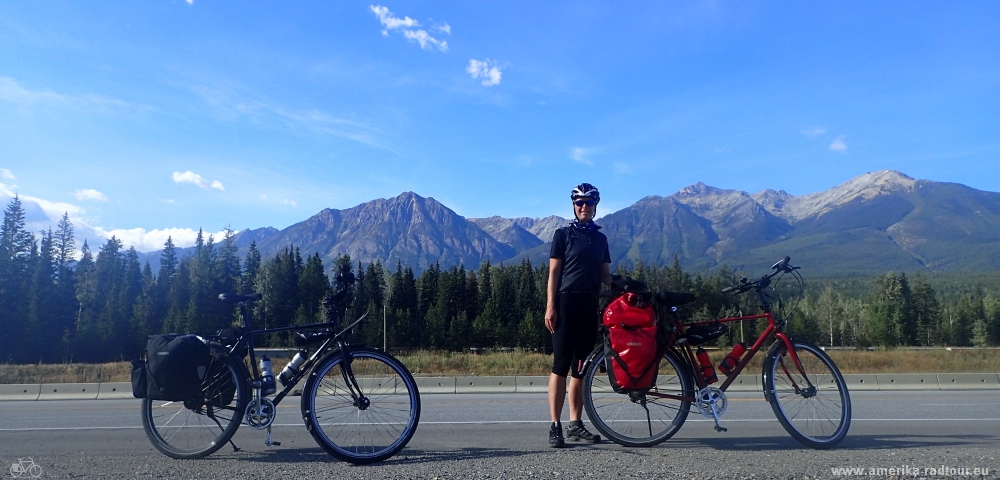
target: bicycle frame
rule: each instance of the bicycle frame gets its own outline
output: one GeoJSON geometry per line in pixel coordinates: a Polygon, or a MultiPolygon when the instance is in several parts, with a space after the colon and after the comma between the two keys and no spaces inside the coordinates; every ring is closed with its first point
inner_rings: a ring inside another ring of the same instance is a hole
{"type": "MultiPolygon", "coordinates": [[[[325,340],[307,360],[300,366],[298,371],[275,396],[272,402],[276,406],[285,398],[318,361],[330,353],[341,352],[345,359],[342,370],[346,382],[355,391],[351,394],[357,396],[360,392],[350,368],[350,345],[345,338],[352,328],[366,318],[368,311],[348,326],[325,340]]],[[[291,331],[323,329],[333,330],[338,326],[335,318],[327,322],[252,330],[251,319],[247,306],[247,302],[238,302],[240,312],[244,332],[228,350],[226,354],[233,354],[239,350],[245,345],[247,349],[250,363],[250,384],[254,389],[255,395],[259,395],[261,387],[261,378],[256,357],[252,336],[291,331]]]]}
{"type": "MultiPolygon", "coordinates": [[[[693,326],[754,320],[767,319],[768,325],[727,377],[725,381],[718,387],[724,393],[765,344],[770,344],[777,339],[783,342],[792,359],[795,366],[809,384],[807,388],[812,387],[811,382],[805,372],[796,354],[788,335],[783,332],[784,321],[776,321],[773,316],[771,303],[759,285],[753,289],[758,296],[763,313],[747,316],[729,317],[707,321],[688,323],[682,323],[680,318],[676,313],[676,307],[671,309],[675,327],[673,335],[668,339],[667,348],[673,350],[680,358],[685,358],[691,368],[690,372],[694,379],[699,391],[709,385],[697,367],[698,363],[691,345],[687,341],[678,342],[683,336],[687,329],[693,326]]],[[[692,396],[679,396],[659,393],[651,390],[645,395],[693,402],[697,400],[692,396]]]]}

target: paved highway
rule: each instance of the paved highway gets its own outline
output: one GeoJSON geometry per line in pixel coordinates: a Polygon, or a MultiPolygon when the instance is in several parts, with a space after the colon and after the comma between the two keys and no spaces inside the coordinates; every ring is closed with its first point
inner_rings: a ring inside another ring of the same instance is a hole
{"type": "Polygon", "coordinates": [[[917,469],[932,468],[989,468],[989,477],[1000,479],[1000,392],[990,391],[852,392],[854,414],[850,433],[838,449],[822,452],[802,447],[782,429],[759,393],[733,393],[723,423],[728,433],[715,433],[711,420],[693,413],[675,438],[650,449],[625,448],[609,442],[554,450],[547,447],[547,411],[545,394],[452,395],[424,395],[421,422],[413,440],[399,455],[379,465],[354,468],[322,453],[300,423],[296,397],[280,406],[273,437],[283,445],[266,448],[263,433],[243,426],[234,439],[241,451],[226,447],[204,460],[170,460],[151,447],[141,427],[137,400],[50,401],[0,402],[0,460],[5,466],[30,457],[42,468],[44,477],[263,478],[471,478],[774,478],[833,477],[832,468],[844,467],[917,469]]]}

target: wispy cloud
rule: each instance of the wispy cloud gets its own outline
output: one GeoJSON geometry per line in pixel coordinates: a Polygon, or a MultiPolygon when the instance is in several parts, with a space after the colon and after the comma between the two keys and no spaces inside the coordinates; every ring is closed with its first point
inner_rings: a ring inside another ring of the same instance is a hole
{"type": "Polygon", "coordinates": [[[190,183],[202,188],[208,189],[209,188],[225,191],[224,187],[220,181],[214,180],[210,182],[202,176],[191,171],[187,171],[183,173],[177,172],[173,172],[172,178],[175,183],[190,183]]]}
{"type": "MultiPolygon", "coordinates": [[[[377,17],[384,28],[381,32],[384,37],[388,37],[390,31],[399,30],[407,40],[418,43],[422,49],[429,50],[436,48],[443,52],[448,52],[448,46],[446,41],[437,39],[431,35],[425,30],[417,28],[421,26],[419,22],[407,16],[400,18],[393,15],[387,7],[379,5],[370,5],[370,9],[377,17]]],[[[441,25],[435,25],[432,29],[446,34],[450,34],[451,27],[446,23],[441,25]]]]}
{"type": "Polygon", "coordinates": [[[470,74],[473,79],[483,78],[481,84],[484,86],[491,87],[497,85],[501,82],[502,70],[507,65],[500,65],[496,62],[487,58],[482,61],[471,59],[465,71],[470,74]]]}
{"type": "Polygon", "coordinates": [[[75,191],[75,195],[78,201],[82,201],[91,200],[107,202],[109,199],[106,195],[99,191],[94,189],[83,189],[75,191]]]}
{"type": "Polygon", "coordinates": [[[4,169],[0,169],[0,178],[2,178],[8,180],[16,180],[15,176],[14,175],[10,170],[4,169]]]}
{"type": "Polygon", "coordinates": [[[14,79],[0,76],[0,101],[26,106],[41,106],[67,108],[85,108],[101,110],[116,109],[132,110],[134,111],[149,110],[149,107],[137,106],[124,101],[105,97],[97,94],[73,95],[65,95],[49,91],[31,90],[24,87],[14,79]]]}
{"type": "Polygon", "coordinates": [[[847,153],[848,147],[844,141],[846,135],[839,135],[829,146],[829,150],[840,153],[847,153]]]}
{"type": "Polygon", "coordinates": [[[297,208],[297,204],[295,201],[285,198],[287,199],[283,199],[282,204],[286,205],[290,205],[295,208],[297,208]]]}
{"type": "Polygon", "coordinates": [[[614,162],[614,169],[616,174],[623,175],[627,175],[632,173],[630,165],[620,162],[614,162]]]}
{"type": "Polygon", "coordinates": [[[826,133],[826,129],[821,127],[814,126],[810,126],[803,129],[799,132],[813,139],[823,135],[826,133]]]}
{"type": "Polygon", "coordinates": [[[575,147],[570,150],[570,156],[574,161],[588,165],[593,165],[593,164],[589,157],[591,155],[596,151],[594,149],[575,147]]]}

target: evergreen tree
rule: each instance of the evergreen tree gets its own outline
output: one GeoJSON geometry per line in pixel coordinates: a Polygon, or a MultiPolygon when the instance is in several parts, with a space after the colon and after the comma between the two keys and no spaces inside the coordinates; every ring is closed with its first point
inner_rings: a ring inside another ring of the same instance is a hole
{"type": "Polygon", "coordinates": [[[3,356],[13,359],[20,356],[28,327],[27,321],[29,306],[28,297],[31,276],[30,265],[33,250],[37,248],[34,236],[25,229],[25,211],[17,194],[4,211],[4,219],[0,232],[0,306],[0,343],[9,346],[9,353],[3,356]]]}
{"type": "Polygon", "coordinates": [[[261,259],[261,255],[257,247],[255,239],[253,240],[248,250],[244,264],[244,271],[242,279],[242,294],[256,293],[260,291],[259,287],[255,283],[262,263],[261,259]]]}

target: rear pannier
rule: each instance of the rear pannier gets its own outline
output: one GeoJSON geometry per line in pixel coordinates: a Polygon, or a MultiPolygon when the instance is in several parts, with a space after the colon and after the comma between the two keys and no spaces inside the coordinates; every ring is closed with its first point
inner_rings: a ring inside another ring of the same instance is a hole
{"type": "Polygon", "coordinates": [[[625,293],[614,299],[604,311],[603,322],[607,328],[612,351],[606,358],[608,364],[608,372],[612,383],[618,390],[647,390],[655,383],[661,351],[657,341],[656,313],[652,305],[641,296],[634,293],[625,293]]]}
{"type": "MultiPolygon", "coordinates": [[[[205,377],[211,358],[209,345],[196,335],[167,334],[150,336],[146,351],[145,374],[147,387],[146,392],[147,397],[154,400],[184,401],[196,398],[200,395],[202,381],[205,377]]],[[[133,368],[133,391],[137,390],[135,368],[133,368]]]]}

